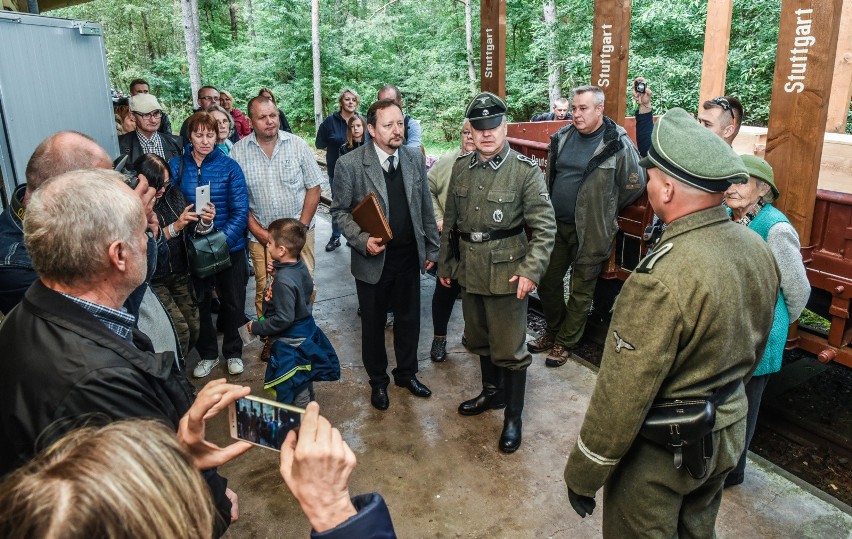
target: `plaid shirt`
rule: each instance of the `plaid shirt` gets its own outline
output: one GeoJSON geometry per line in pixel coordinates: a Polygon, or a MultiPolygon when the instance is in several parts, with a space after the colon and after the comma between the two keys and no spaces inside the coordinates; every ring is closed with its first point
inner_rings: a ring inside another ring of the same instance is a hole
{"type": "Polygon", "coordinates": [[[164,159],[166,158],[162,143],[162,141],[159,133],[155,132],[151,139],[146,139],[137,129],[136,134],[141,146],[143,153],[152,153],[158,155],[164,159]]]}
{"type": "Polygon", "coordinates": [[[62,293],[62,295],[77,304],[93,315],[118,336],[126,340],[131,340],[132,328],[135,322],[135,317],[126,312],[117,310],[62,293]]]}
{"type": "MultiPolygon", "coordinates": [[[[257,222],[266,229],[272,221],[281,218],[300,218],[307,190],[320,185],[324,180],[315,156],[308,146],[300,137],[279,130],[277,143],[270,159],[259,145],[254,132],[235,144],[230,156],[239,164],[245,174],[248,193],[249,207],[257,222]]],[[[256,241],[253,235],[248,235],[252,241],[256,241]]],[[[315,224],[312,217],[311,228],[315,224]]]]}

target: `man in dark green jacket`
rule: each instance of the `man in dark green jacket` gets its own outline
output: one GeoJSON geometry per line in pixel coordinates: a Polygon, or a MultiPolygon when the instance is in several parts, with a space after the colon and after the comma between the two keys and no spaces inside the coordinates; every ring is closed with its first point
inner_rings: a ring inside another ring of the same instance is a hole
{"type": "Polygon", "coordinates": [[[563,365],[582,336],[602,263],[610,256],[613,241],[618,230],[617,213],[641,195],[645,185],[645,175],[638,163],[640,157],[625,130],[603,114],[604,93],[593,85],[574,89],[572,101],[573,125],[565,126],[552,136],[548,159],[547,181],[557,223],[555,243],[548,267],[538,289],[547,325],[545,334],[527,345],[532,353],[550,351],[545,364],[551,368],[563,365]],[[571,268],[570,295],[566,305],[564,298],[564,277],[571,268]]]}
{"type": "Polygon", "coordinates": [[[742,381],[750,377],[763,353],[771,325],[781,277],[770,250],[758,235],[731,221],[721,204],[724,191],[732,183],[746,183],[749,176],[740,158],[723,140],[704,128],[682,109],[672,109],[657,122],[652,135],[652,146],[642,165],[648,168],[648,198],[656,214],[668,225],[659,243],[627,279],[615,305],[597,382],[578,438],[563,472],[572,506],[582,517],[592,512],[595,492],[603,485],[603,537],[711,537],[722,494],[723,483],[744,449],[747,403],[742,381]],[[653,404],[673,400],[715,400],[715,419],[682,449],[683,466],[677,461],[678,450],[647,438],[646,417],[653,404]],[[693,447],[698,449],[698,459],[690,459],[693,447]]]}

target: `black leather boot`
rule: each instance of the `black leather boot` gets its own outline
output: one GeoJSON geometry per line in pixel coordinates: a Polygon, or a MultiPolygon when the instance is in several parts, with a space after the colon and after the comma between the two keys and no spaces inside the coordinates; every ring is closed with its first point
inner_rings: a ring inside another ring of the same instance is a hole
{"type": "Polygon", "coordinates": [[[490,356],[480,356],[480,362],[483,388],[481,393],[473,399],[461,403],[458,409],[459,413],[463,415],[478,415],[490,409],[498,409],[506,406],[504,394],[503,369],[494,365],[491,361],[490,356]]]}
{"type": "Polygon", "coordinates": [[[526,375],[526,369],[515,371],[504,369],[505,381],[506,406],[504,418],[504,424],[499,443],[500,450],[506,453],[512,453],[518,449],[522,440],[522,415],[525,395],[526,375]]]}

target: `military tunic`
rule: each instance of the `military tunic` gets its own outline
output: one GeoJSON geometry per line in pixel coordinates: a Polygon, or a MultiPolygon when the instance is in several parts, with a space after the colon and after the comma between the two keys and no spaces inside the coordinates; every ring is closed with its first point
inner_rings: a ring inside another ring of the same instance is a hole
{"type": "Polygon", "coordinates": [[[758,235],[730,221],[723,207],[717,206],[690,214],[670,223],[657,247],[639,265],[625,283],[616,302],[597,381],[577,442],[570,455],[564,473],[567,486],[579,495],[592,496],[603,485],[603,537],[712,537],[723,481],[743,450],[747,402],[742,386],[718,408],[713,436],[714,454],[704,479],[693,479],[684,468],[675,470],[671,453],[637,435],[651,404],[658,399],[706,398],[725,383],[751,376],[761,357],[771,328],[780,275],[772,254],[758,235]]]}
{"type": "Polygon", "coordinates": [[[531,357],[524,347],[527,301],[516,299],[517,282],[509,282],[514,275],[521,275],[538,284],[546,268],[554,242],[555,219],[543,175],[536,162],[510,149],[507,142],[499,153],[487,162],[479,161],[478,153],[473,152],[460,156],[454,165],[444,216],[444,231],[457,227],[460,233],[489,233],[519,229],[518,233],[510,237],[482,242],[460,240],[458,261],[450,247],[448,234],[443,234],[438,265],[438,278],[457,278],[463,290],[463,307],[468,348],[471,352],[483,356],[491,356],[494,364],[515,370],[528,367],[531,357]],[[532,232],[531,240],[521,229],[525,224],[532,232]]]}

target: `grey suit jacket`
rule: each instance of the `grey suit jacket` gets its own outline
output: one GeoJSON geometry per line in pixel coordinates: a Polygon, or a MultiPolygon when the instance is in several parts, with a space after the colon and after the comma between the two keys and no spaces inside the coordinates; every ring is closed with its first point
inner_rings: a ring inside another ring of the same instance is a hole
{"type": "MultiPolygon", "coordinates": [[[[375,193],[387,218],[389,219],[388,196],[383,171],[374,147],[374,142],[369,142],[343,156],[336,162],[331,211],[332,217],[352,248],[351,272],[356,279],[372,284],[379,282],[384,265],[385,251],[376,256],[368,255],[366,249],[369,234],[357,225],[351,215],[352,210],[371,192],[375,193]]],[[[407,208],[393,208],[394,211],[406,210],[410,212],[417,244],[420,267],[423,271],[426,260],[436,262],[439,249],[439,240],[423,157],[421,151],[403,146],[399,148],[399,157],[406,196],[409,203],[407,208]]]]}

